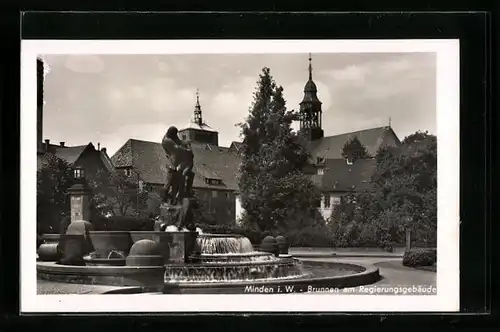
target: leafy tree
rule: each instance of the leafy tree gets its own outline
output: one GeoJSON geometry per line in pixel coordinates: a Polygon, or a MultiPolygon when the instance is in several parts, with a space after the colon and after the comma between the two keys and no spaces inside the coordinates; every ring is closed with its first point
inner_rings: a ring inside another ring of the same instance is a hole
{"type": "Polygon", "coordinates": [[[355,206],[345,200],[334,211],[332,215],[332,223],[336,229],[339,245],[350,245],[354,242],[359,243],[374,242],[378,245],[388,247],[394,244],[403,244],[405,240],[405,230],[410,228],[419,239],[428,244],[434,244],[436,239],[437,211],[437,146],[436,137],[427,133],[417,132],[404,139],[400,147],[384,147],[379,150],[376,156],[377,165],[371,179],[373,191],[352,196],[357,201],[355,206]],[[358,240],[353,239],[352,233],[359,230],[355,227],[361,228],[362,232],[356,233],[358,240]]]}
{"type": "Polygon", "coordinates": [[[67,192],[69,188],[73,185],[73,176],[71,166],[65,161],[50,153],[46,153],[42,158],[39,170],[37,172],[37,227],[38,233],[59,233],[64,231],[63,226],[70,218],[70,198],[67,192]]]}
{"type": "Polygon", "coordinates": [[[93,191],[93,207],[95,215],[112,216],[126,216],[147,217],[149,213],[148,204],[149,197],[148,192],[139,188],[137,179],[128,176],[121,172],[108,173],[104,171],[99,171],[95,178],[90,181],[93,191]]]}
{"type": "Polygon", "coordinates": [[[277,85],[270,73],[269,68],[263,68],[258,80],[253,102],[246,121],[240,125],[243,137],[242,150],[242,159],[239,175],[239,184],[244,212],[242,222],[245,226],[255,228],[261,231],[272,231],[290,229],[295,224],[314,223],[318,218],[318,211],[316,204],[320,197],[319,192],[308,177],[302,173],[302,169],[307,163],[309,156],[305,144],[304,137],[294,132],[291,126],[293,120],[299,118],[296,112],[286,110],[286,103],[283,97],[283,88],[277,85]]]}
{"type": "Polygon", "coordinates": [[[370,157],[365,146],[361,143],[357,137],[358,136],[355,136],[351,138],[344,144],[342,151],[342,157],[350,160],[354,162],[354,161],[358,159],[362,159],[370,157]]]}

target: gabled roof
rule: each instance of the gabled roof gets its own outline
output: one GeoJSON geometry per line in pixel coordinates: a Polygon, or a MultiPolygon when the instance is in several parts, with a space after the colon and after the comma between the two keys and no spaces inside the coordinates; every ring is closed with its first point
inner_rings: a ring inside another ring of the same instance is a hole
{"type": "Polygon", "coordinates": [[[313,175],[313,181],[324,191],[355,191],[357,192],[371,189],[370,180],[376,165],[376,160],[371,158],[357,160],[351,165],[347,164],[346,159],[326,159],[324,166],[324,175],[313,175]]]}
{"type": "MultiPolygon", "coordinates": [[[[238,170],[240,159],[236,153],[231,152],[228,148],[205,144],[197,144],[193,143],[192,147],[194,155],[194,169],[195,175],[193,187],[198,188],[214,188],[232,190],[237,190],[237,182],[236,173],[238,170]],[[211,179],[218,179],[222,180],[222,185],[210,185],[205,182],[206,178],[211,179]]],[[[148,183],[157,184],[164,184],[167,176],[167,159],[161,143],[152,142],[133,139],[129,139],[111,158],[116,168],[131,167],[138,172],[140,179],[148,183]]]]}
{"type": "Polygon", "coordinates": [[[109,172],[114,172],[115,170],[115,168],[112,161],[108,155],[107,155],[106,151],[101,150],[99,151],[101,160],[109,172]]]}
{"type": "Polygon", "coordinates": [[[379,148],[383,145],[399,145],[401,143],[391,127],[380,127],[376,128],[373,128],[326,137],[310,142],[310,150],[313,158],[319,157],[327,159],[342,159],[342,150],[346,142],[350,139],[356,136],[359,140],[366,148],[369,155],[375,156],[379,148]]]}
{"type": "Polygon", "coordinates": [[[53,145],[49,146],[49,151],[59,158],[64,160],[70,164],[71,165],[73,165],[80,157],[84,151],[87,147],[93,147],[92,143],[88,143],[90,144],[78,146],[64,147],[53,145]]]}

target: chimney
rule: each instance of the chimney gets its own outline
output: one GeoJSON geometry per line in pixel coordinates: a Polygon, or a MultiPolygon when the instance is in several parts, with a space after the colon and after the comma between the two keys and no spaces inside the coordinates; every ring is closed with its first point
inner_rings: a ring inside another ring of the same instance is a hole
{"type": "Polygon", "coordinates": [[[65,147],[65,142],[60,142],[60,147],[65,147]]]}
{"type": "Polygon", "coordinates": [[[97,150],[100,151],[101,149],[100,148],[100,144],[98,141],[97,146],[97,150]]]}
{"type": "Polygon", "coordinates": [[[101,150],[104,154],[105,152],[106,154],[107,150],[106,148],[102,148],[101,150]]]}
{"type": "Polygon", "coordinates": [[[45,148],[47,152],[49,150],[50,140],[51,139],[45,139],[45,148]]]}

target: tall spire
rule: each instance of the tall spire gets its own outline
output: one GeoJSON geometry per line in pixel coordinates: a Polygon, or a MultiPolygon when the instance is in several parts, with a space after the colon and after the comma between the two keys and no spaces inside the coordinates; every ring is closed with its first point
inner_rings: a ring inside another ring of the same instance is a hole
{"type": "Polygon", "coordinates": [[[194,113],[194,122],[199,125],[201,126],[203,122],[202,119],[202,113],[200,104],[199,99],[199,89],[197,89],[196,96],[196,103],[194,113]]]}
{"type": "Polygon", "coordinates": [[[304,96],[300,104],[300,113],[301,117],[300,126],[301,130],[305,131],[310,140],[318,139],[323,137],[322,122],[321,116],[322,114],[322,104],[317,95],[317,87],[312,78],[312,62],[311,53],[309,53],[309,78],[304,87],[304,96]]]}
{"type": "Polygon", "coordinates": [[[312,62],[311,53],[309,53],[309,80],[313,81],[312,80],[312,62]]]}

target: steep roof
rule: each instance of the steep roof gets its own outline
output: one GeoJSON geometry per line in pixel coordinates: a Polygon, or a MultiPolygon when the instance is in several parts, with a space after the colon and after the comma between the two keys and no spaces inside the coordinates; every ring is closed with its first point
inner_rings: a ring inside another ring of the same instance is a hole
{"type": "MultiPolygon", "coordinates": [[[[237,182],[236,173],[238,170],[240,159],[236,153],[231,152],[228,148],[205,144],[192,144],[194,156],[194,164],[195,177],[192,187],[237,190],[237,182]],[[210,185],[205,182],[206,178],[211,179],[222,180],[222,185],[210,185]]],[[[161,143],[152,142],[133,139],[129,139],[112,157],[111,159],[117,168],[124,167],[131,167],[139,173],[139,177],[147,183],[164,184],[167,174],[167,158],[163,149],[161,143]]]]}
{"type": "Polygon", "coordinates": [[[101,160],[109,172],[114,172],[115,170],[115,168],[112,161],[105,150],[101,150],[99,151],[101,160]]]}
{"type": "Polygon", "coordinates": [[[324,191],[355,191],[357,192],[371,189],[370,179],[376,166],[376,159],[368,159],[357,160],[351,165],[347,164],[346,159],[326,159],[324,166],[324,175],[313,175],[313,181],[324,191]]]}
{"type": "Polygon", "coordinates": [[[80,157],[86,148],[92,145],[91,143],[88,144],[79,146],[63,147],[55,145],[51,145],[48,150],[52,152],[53,154],[59,158],[64,160],[70,164],[71,165],[73,165],[80,157]]]}
{"type": "Polygon", "coordinates": [[[311,142],[310,145],[310,150],[313,158],[318,157],[326,159],[341,159],[342,157],[341,153],[345,143],[350,139],[356,136],[362,144],[366,147],[368,154],[375,156],[379,148],[383,145],[397,145],[401,143],[391,127],[378,127],[376,128],[367,129],[331,136],[327,136],[311,142]]]}

